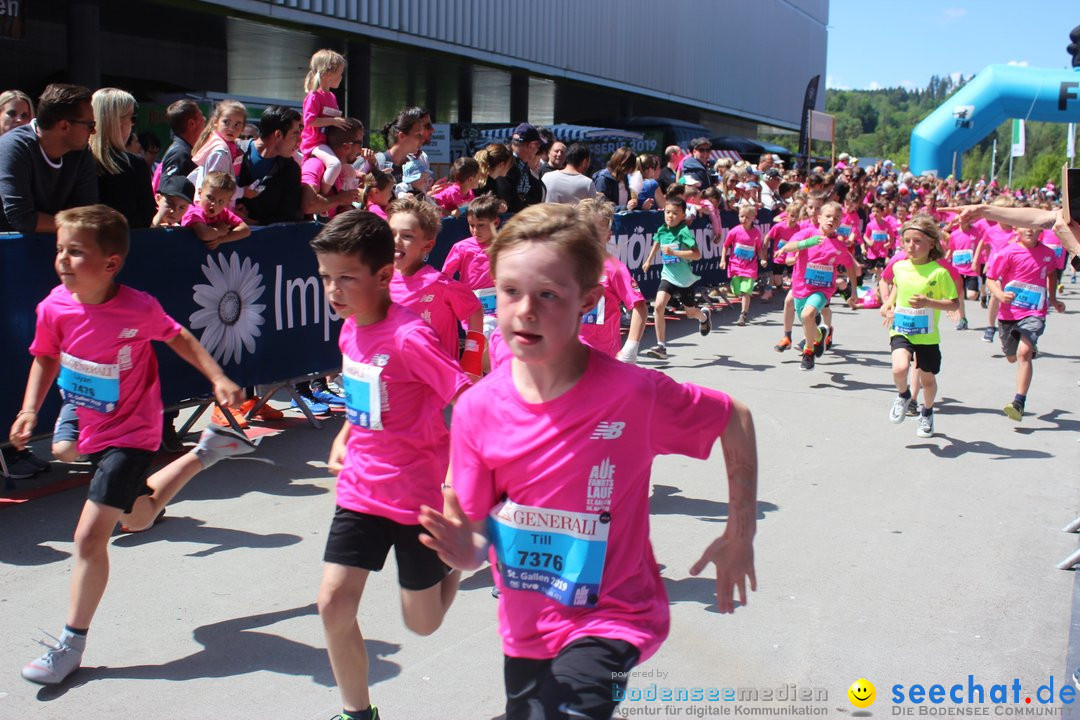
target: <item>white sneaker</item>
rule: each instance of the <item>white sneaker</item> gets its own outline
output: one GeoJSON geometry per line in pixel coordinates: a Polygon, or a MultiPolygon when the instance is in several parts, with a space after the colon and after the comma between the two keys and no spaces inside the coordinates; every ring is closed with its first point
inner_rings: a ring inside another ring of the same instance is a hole
{"type": "Polygon", "coordinates": [[[253,452],[257,446],[241,432],[237,432],[229,428],[210,424],[203,431],[197,446],[193,451],[205,469],[224,459],[253,452]]]}
{"type": "Polygon", "coordinates": [[[908,399],[896,395],[890,407],[889,416],[890,422],[897,424],[902,423],[906,416],[906,412],[908,403],[908,399]]]}
{"type": "Polygon", "coordinates": [[[48,649],[46,653],[26,665],[22,671],[22,676],[29,681],[46,685],[59,684],[80,667],[82,655],[85,648],[86,637],[73,634],[65,630],[59,639],[43,631],[43,633],[54,641],[55,645],[43,640],[36,641],[48,649]]]}
{"type": "Polygon", "coordinates": [[[917,437],[924,438],[929,438],[933,436],[934,432],[934,416],[932,415],[920,415],[918,419],[918,425],[916,433],[917,437]]]}

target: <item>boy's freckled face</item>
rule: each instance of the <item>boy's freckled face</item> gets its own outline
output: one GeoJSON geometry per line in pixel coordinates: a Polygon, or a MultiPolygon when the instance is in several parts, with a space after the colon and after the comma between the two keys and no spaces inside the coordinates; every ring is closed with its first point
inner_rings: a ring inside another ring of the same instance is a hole
{"type": "Polygon", "coordinates": [[[106,256],[99,246],[95,234],[89,230],[75,230],[65,227],[58,229],[56,251],[55,268],[62,283],[71,293],[80,293],[93,292],[109,285],[115,276],[119,261],[117,256],[106,256]]]}

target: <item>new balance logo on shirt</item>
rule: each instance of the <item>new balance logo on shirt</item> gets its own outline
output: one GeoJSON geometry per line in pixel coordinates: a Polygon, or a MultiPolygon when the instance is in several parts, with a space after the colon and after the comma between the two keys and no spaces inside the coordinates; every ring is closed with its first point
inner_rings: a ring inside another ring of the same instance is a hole
{"type": "Polygon", "coordinates": [[[610,422],[606,421],[602,421],[596,427],[591,435],[590,439],[595,439],[610,440],[619,438],[621,436],[626,424],[625,422],[617,421],[610,422]]]}
{"type": "Polygon", "coordinates": [[[137,328],[126,328],[122,330],[118,336],[118,339],[130,339],[136,337],[138,330],[137,328]]]}

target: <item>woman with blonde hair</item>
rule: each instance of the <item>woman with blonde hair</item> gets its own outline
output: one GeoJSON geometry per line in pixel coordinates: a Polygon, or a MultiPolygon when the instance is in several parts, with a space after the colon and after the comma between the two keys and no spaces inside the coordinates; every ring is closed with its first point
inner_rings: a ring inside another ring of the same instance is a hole
{"type": "Polygon", "coordinates": [[[8,90],[0,93],[0,135],[22,125],[29,123],[35,116],[34,106],[31,98],[21,91],[17,90],[8,90]]]}
{"type": "Polygon", "coordinates": [[[125,148],[133,127],[136,105],[134,97],[126,91],[115,88],[103,88],[93,93],[92,104],[96,126],[90,138],[90,148],[97,162],[99,201],[123,214],[131,228],[149,228],[156,209],[151,182],[150,169],[143,157],[129,152],[125,148]]]}

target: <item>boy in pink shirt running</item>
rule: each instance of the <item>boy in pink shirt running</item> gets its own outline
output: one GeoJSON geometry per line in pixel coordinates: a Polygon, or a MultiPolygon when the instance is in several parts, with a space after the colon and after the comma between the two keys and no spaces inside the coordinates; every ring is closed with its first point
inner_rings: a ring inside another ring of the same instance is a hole
{"type": "Polygon", "coordinates": [[[22,406],[12,426],[9,439],[18,450],[24,448],[31,437],[39,409],[55,379],[65,402],[76,407],[79,427],[78,451],[90,459],[94,472],[75,532],[75,556],[66,626],[54,645],[42,641],[49,651],[23,668],[23,678],[40,684],[58,684],[80,667],[89,628],[109,578],[108,542],[118,522],[135,531],[151,526],[168,502],[199,472],[225,458],[253,451],[254,445],[244,435],[212,425],[205,429],[196,448],[146,478],[162,438],[162,404],[156,358],[150,341],[162,341],[211,381],[215,400],[224,405],[240,405],[244,396],[191,333],[175,322],[152,296],[114,282],[128,252],[128,224],[122,215],[102,204],[66,210],[56,215],[57,237],[55,268],[62,282],[37,307],[37,326],[30,352],[34,356],[22,406]]]}
{"type": "Polygon", "coordinates": [[[467,212],[468,226],[473,235],[454,244],[443,262],[442,273],[451,278],[458,277],[477,297],[483,305],[484,321],[483,331],[486,338],[495,330],[495,298],[494,283],[490,271],[487,249],[494,238],[500,222],[500,213],[505,210],[505,204],[493,194],[487,193],[476,198],[470,202],[467,212]]]}
{"type": "Polygon", "coordinates": [[[492,246],[492,264],[498,293],[499,329],[514,356],[466,394],[456,408],[452,433],[452,488],[445,488],[443,512],[424,507],[420,520],[429,534],[420,538],[451,566],[471,570],[490,558],[499,592],[498,616],[505,660],[506,720],[529,718],[611,718],[632,668],[654,654],[670,630],[668,601],[648,537],[650,471],[655,455],[678,454],[705,459],[719,437],[727,466],[731,513],[725,534],[713,541],[689,570],[696,576],[711,562],[716,564],[718,610],[733,612],[735,589],[745,604],[747,581],[756,590],[753,560],[757,463],[753,425],[750,410],[721,391],[673,381],[662,373],[622,363],[579,342],[579,318],[599,301],[604,257],[591,228],[569,206],[548,204],[528,207],[509,221],[492,246]]]}
{"type": "Polygon", "coordinates": [[[369,574],[381,570],[392,546],[395,552],[405,625],[422,636],[437,630],[456,592],[460,574],[448,571],[436,554],[418,542],[420,507],[441,501],[440,488],[446,476],[449,457],[449,439],[443,412],[471,382],[446,352],[431,326],[391,300],[390,289],[395,251],[394,237],[384,220],[367,211],[353,210],[339,214],[311,241],[329,304],[344,320],[339,337],[346,397],[346,421],[331,448],[327,466],[337,475],[336,507],[324,554],[324,570],[318,600],[330,660],[342,699],[344,720],[378,720],[378,710],[371,706],[367,674],[367,653],[356,615],[369,574]]]}
{"type": "Polygon", "coordinates": [[[1004,246],[993,254],[986,271],[986,286],[999,304],[997,319],[1002,349],[1009,362],[1017,365],[1016,393],[1013,400],[1004,406],[1003,411],[1010,419],[1019,422],[1022,418],[1033,373],[1032,361],[1037,353],[1037,342],[1045,328],[1048,304],[1060,313],[1065,311],[1065,305],[1057,299],[1056,257],[1052,250],[1038,241],[1039,229],[1020,228],[1018,242],[1004,246]]]}
{"type": "Polygon", "coordinates": [[[464,354],[460,357],[462,368],[476,381],[483,374],[482,359],[486,343],[482,332],[483,314],[481,302],[463,283],[449,278],[424,262],[433,247],[442,224],[438,209],[430,203],[410,195],[394,200],[389,207],[389,224],[395,240],[394,274],[389,288],[393,301],[418,315],[434,329],[449,357],[457,358],[459,354],[459,327],[465,325],[467,332],[464,354]]]}

